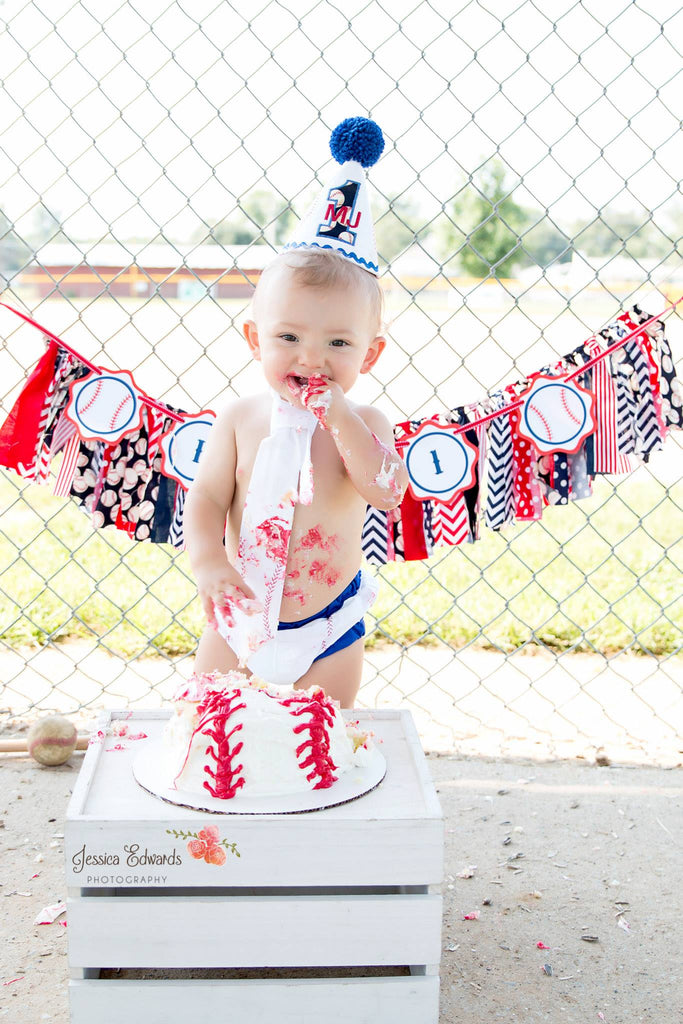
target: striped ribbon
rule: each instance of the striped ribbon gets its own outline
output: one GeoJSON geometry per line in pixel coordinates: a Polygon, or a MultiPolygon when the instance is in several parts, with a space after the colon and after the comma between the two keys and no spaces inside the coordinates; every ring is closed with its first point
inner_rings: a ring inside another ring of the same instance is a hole
{"type": "MultiPolygon", "coordinates": [[[[620,453],[618,443],[617,398],[615,384],[611,369],[606,360],[602,359],[594,364],[592,372],[593,377],[592,388],[596,403],[596,426],[594,434],[594,470],[598,473],[623,473],[631,470],[631,462],[628,456],[620,453]]],[[[587,350],[593,358],[603,351],[597,339],[592,339],[586,343],[587,350]]]]}

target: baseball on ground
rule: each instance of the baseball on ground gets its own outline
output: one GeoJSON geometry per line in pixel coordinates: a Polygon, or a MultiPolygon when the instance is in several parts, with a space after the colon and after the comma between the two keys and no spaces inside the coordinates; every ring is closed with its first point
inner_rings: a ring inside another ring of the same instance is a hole
{"type": "Polygon", "coordinates": [[[28,753],[39,763],[48,766],[54,766],[62,764],[67,761],[75,749],[77,741],[77,730],[73,723],[63,716],[55,715],[40,720],[34,723],[29,730],[27,738],[28,753]]]}

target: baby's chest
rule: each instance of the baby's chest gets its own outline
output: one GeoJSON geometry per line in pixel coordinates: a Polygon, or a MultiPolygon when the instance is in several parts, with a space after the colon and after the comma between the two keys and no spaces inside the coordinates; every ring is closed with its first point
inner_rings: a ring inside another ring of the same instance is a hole
{"type": "MultiPolygon", "coordinates": [[[[357,556],[365,514],[366,504],[353,486],[331,437],[314,435],[311,453],[313,476],[312,499],[308,504],[298,502],[294,505],[288,549],[287,572],[290,591],[297,580],[333,585],[340,576],[340,568],[357,556]]],[[[258,442],[238,451],[235,494],[229,518],[230,549],[236,551],[245,507],[251,507],[250,521],[259,508],[251,506],[258,496],[249,492],[258,442]]],[[[292,474],[285,474],[290,488],[295,492],[303,481],[298,480],[301,467],[294,465],[292,474]]],[[[285,496],[272,493],[267,495],[266,504],[271,508],[285,496]]],[[[274,474],[282,482],[282,474],[274,474]]]]}
{"type": "MultiPolygon", "coordinates": [[[[318,429],[312,438],[311,451],[311,464],[313,472],[313,503],[317,510],[322,511],[325,505],[343,500],[343,496],[350,484],[343,462],[330,435],[318,429]]],[[[267,435],[252,434],[238,439],[237,456],[235,472],[235,495],[233,507],[243,508],[252,478],[260,444],[267,435]]],[[[300,472],[305,469],[297,453],[284,451],[278,456],[287,464],[289,472],[272,474],[294,486],[298,486],[300,472]]],[[[262,486],[267,486],[268,472],[262,486]]]]}

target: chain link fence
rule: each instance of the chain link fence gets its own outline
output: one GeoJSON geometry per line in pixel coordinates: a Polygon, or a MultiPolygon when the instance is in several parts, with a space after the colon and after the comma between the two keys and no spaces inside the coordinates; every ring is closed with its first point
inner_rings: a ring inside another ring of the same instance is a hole
{"type": "MultiPolygon", "coordinates": [[[[144,392],[188,411],[214,407],[260,385],[240,333],[254,281],[326,177],[329,132],[344,117],[367,113],[381,125],[388,144],[370,176],[388,312],[388,349],[353,397],[378,404],[394,423],[469,403],[558,359],[635,302],[654,315],[683,293],[680,193],[683,13],[674,3],[596,2],[415,2],[259,0],[244,10],[229,2],[46,3],[8,0],[0,4],[2,88],[0,155],[3,301],[30,314],[97,365],[131,369],[144,392]]],[[[492,754],[606,755],[668,763],[679,758],[682,713],[681,596],[681,443],[675,433],[649,463],[628,477],[597,477],[591,499],[545,510],[543,519],[454,549],[437,549],[429,560],[383,567],[381,596],[368,621],[370,637],[360,704],[411,707],[428,747],[492,754]]],[[[3,470],[0,584],[3,608],[0,705],[9,721],[50,708],[76,715],[104,706],[160,703],[173,690],[175,674],[189,675],[202,619],[186,557],[165,546],[132,542],[116,530],[94,530],[81,508],[3,470]]],[[[0,368],[4,416],[44,348],[40,334],[3,311],[0,368]]],[[[681,353],[679,318],[667,319],[674,357],[681,353]]]]}

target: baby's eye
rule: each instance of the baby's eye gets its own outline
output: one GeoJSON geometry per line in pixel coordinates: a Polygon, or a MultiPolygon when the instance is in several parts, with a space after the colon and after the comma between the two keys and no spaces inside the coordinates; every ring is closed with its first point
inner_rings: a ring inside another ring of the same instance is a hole
{"type": "Polygon", "coordinates": [[[346,340],[342,339],[334,339],[331,343],[332,346],[337,347],[343,347],[349,344],[346,340]]]}
{"type": "Polygon", "coordinates": [[[288,342],[296,342],[297,340],[296,336],[295,336],[291,334],[282,334],[281,333],[280,338],[288,342]]]}

